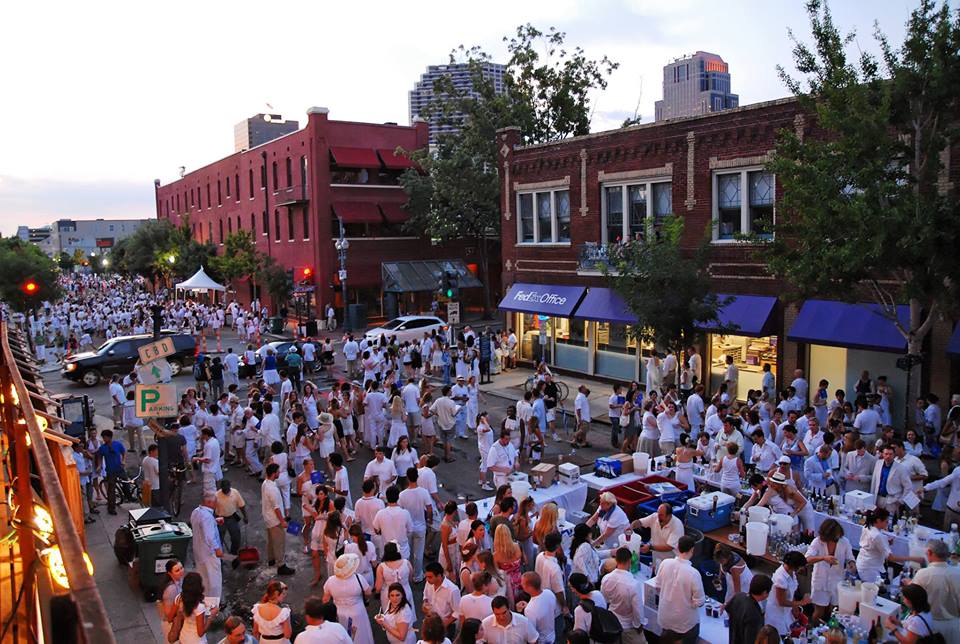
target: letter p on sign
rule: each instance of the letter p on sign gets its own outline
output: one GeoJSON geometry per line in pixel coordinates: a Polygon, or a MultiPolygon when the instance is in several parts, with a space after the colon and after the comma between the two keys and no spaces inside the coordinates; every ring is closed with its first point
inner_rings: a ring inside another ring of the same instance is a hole
{"type": "Polygon", "coordinates": [[[142,418],[175,416],[177,411],[176,400],[176,386],[171,384],[142,385],[138,383],[135,394],[135,408],[136,416],[142,418]]]}

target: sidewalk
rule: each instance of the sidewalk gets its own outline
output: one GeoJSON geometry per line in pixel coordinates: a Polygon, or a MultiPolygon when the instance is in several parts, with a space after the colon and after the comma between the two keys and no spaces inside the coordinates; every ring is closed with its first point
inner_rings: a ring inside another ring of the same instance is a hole
{"type": "MultiPolygon", "coordinates": [[[[574,412],[573,407],[579,386],[586,385],[590,393],[588,397],[591,411],[592,423],[610,424],[608,413],[609,398],[612,393],[612,384],[587,378],[564,375],[557,375],[556,380],[562,382],[568,386],[569,390],[568,398],[560,404],[564,410],[572,416],[574,412]]],[[[515,403],[524,396],[524,383],[534,375],[534,369],[521,367],[516,369],[493,376],[493,382],[480,387],[481,392],[515,403]]]]}

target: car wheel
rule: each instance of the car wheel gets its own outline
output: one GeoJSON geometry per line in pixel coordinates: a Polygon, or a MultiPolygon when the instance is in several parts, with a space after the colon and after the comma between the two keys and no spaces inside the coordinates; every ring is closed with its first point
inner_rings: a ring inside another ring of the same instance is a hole
{"type": "Polygon", "coordinates": [[[81,380],[84,385],[88,387],[93,387],[99,384],[101,377],[100,373],[95,369],[87,369],[82,375],[81,380]]]}
{"type": "Polygon", "coordinates": [[[181,372],[183,368],[182,363],[177,360],[167,360],[170,367],[172,376],[174,377],[178,376],[181,372]]]}

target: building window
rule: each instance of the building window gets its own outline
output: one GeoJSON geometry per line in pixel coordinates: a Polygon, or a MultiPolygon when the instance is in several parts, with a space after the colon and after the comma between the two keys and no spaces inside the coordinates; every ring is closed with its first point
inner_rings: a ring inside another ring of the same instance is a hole
{"type": "Polygon", "coordinates": [[[309,213],[307,209],[303,209],[302,214],[303,240],[309,240],[309,213]]]}
{"type": "Polygon", "coordinates": [[[278,188],[278,165],[275,160],[272,164],[272,183],[273,189],[275,192],[278,188]]]}
{"type": "Polygon", "coordinates": [[[254,197],[254,173],[252,168],[248,170],[249,199],[254,197]]]}
{"type": "Polygon", "coordinates": [[[239,173],[236,173],[234,179],[235,189],[235,193],[236,201],[240,201],[240,186],[239,173]]]}
{"type": "Polygon", "coordinates": [[[668,181],[650,181],[616,185],[604,185],[602,193],[602,223],[603,243],[617,243],[625,239],[644,240],[650,231],[655,229],[657,221],[671,212],[672,204],[672,183],[668,181]]]}
{"type": "Polygon", "coordinates": [[[521,243],[570,243],[570,207],[568,190],[549,191],[518,194],[518,238],[521,243]]]}
{"type": "Polygon", "coordinates": [[[240,232],[242,230],[242,226],[241,219],[240,215],[237,215],[237,219],[236,228],[237,232],[240,232]]]}
{"type": "Polygon", "coordinates": [[[229,176],[226,179],[226,196],[229,198],[231,195],[231,180],[229,176]]]}
{"type": "Polygon", "coordinates": [[[274,240],[278,242],[281,241],[280,221],[280,217],[279,210],[274,210],[274,240]]]}
{"type": "Polygon", "coordinates": [[[293,178],[292,159],[288,156],[285,160],[285,165],[286,185],[290,188],[293,184],[293,178]]]}
{"type": "Polygon", "coordinates": [[[267,211],[263,211],[262,216],[262,227],[263,229],[262,233],[265,237],[269,235],[269,216],[267,211]]]}
{"type": "Polygon", "coordinates": [[[232,218],[228,217],[227,220],[227,232],[228,236],[232,235],[233,234],[232,225],[232,218]]]}
{"type": "Polygon", "coordinates": [[[520,239],[522,243],[531,243],[535,241],[534,236],[533,209],[533,193],[527,193],[518,195],[519,201],[519,219],[521,232],[520,233],[520,239]]]}
{"type": "Polygon", "coordinates": [[[759,168],[752,168],[729,173],[719,173],[714,175],[714,240],[720,241],[735,240],[737,236],[753,234],[764,239],[771,239],[774,216],[775,179],[772,174],[759,168]]]}
{"type": "Polygon", "coordinates": [[[288,241],[294,241],[294,216],[292,211],[288,207],[287,214],[288,236],[288,241]]]}
{"type": "Polygon", "coordinates": [[[224,239],[224,230],[223,221],[221,218],[218,222],[219,244],[223,245],[224,239]]]}
{"type": "Polygon", "coordinates": [[[222,200],[221,181],[219,178],[217,181],[217,188],[218,206],[222,206],[222,200]]]}
{"type": "Polygon", "coordinates": [[[260,168],[261,174],[261,178],[260,176],[261,181],[260,186],[262,190],[265,190],[267,186],[267,168],[265,164],[260,168]]]}
{"type": "Polygon", "coordinates": [[[256,233],[256,225],[255,214],[251,212],[250,219],[250,226],[251,236],[255,237],[256,233]]]}
{"type": "Polygon", "coordinates": [[[175,197],[176,210],[179,211],[180,209],[180,202],[179,195],[178,193],[175,197]]]}
{"type": "Polygon", "coordinates": [[[308,185],[307,173],[308,165],[307,158],[305,155],[300,157],[300,177],[301,185],[305,187],[308,185]]]}
{"type": "Polygon", "coordinates": [[[213,239],[213,235],[212,222],[208,222],[208,234],[207,241],[212,243],[213,239]]]}

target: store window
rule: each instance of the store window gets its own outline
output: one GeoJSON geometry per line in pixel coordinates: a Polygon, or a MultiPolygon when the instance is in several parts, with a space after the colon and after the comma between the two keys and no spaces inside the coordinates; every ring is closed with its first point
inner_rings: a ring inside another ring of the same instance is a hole
{"type": "Polygon", "coordinates": [[[633,182],[614,185],[605,185],[602,192],[602,218],[603,244],[616,243],[624,239],[643,240],[658,224],[661,219],[672,212],[672,181],[655,181],[633,182]]]}
{"type": "Polygon", "coordinates": [[[570,243],[570,207],[568,190],[554,190],[550,191],[519,193],[517,197],[518,227],[518,243],[570,243]]]}
{"type": "Polygon", "coordinates": [[[596,322],[596,335],[595,374],[617,378],[627,381],[632,380],[636,377],[637,351],[637,341],[631,335],[631,326],[622,324],[615,324],[604,322],[596,322]]]}
{"type": "Polygon", "coordinates": [[[775,176],[761,168],[752,168],[732,172],[718,173],[714,174],[714,241],[735,241],[739,235],[755,235],[762,239],[773,239],[772,225],[774,221],[775,176]]]}
{"type": "Polygon", "coordinates": [[[710,338],[711,348],[710,383],[710,394],[715,393],[725,378],[727,369],[726,356],[732,356],[734,365],[737,370],[736,399],[745,401],[749,389],[762,390],[763,364],[770,364],[772,372],[776,378],[778,350],[777,336],[755,337],[711,334],[710,338]]]}
{"type": "Polygon", "coordinates": [[[555,364],[559,367],[576,371],[584,372],[588,371],[589,353],[586,331],[587,325],[586,320],[562,318],[551,318],[551,322],[554,329],[555,351],[555,364]]]}
{"type": "Polygon", "coordinates": [[[550,363],[549,318],[541,320],[538,314],[519,313],[515,315],[517,320],[515,328],[519,339],[519,359],[537,362],[544,358],[550,363]]]}

